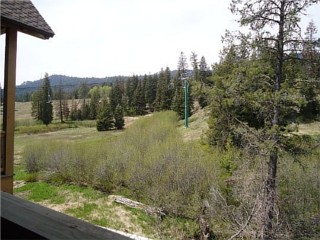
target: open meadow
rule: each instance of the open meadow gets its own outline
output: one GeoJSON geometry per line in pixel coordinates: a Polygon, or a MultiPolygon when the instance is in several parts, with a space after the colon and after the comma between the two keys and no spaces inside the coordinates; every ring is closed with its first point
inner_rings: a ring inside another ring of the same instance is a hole
{"type": "MultiPolygon", "coordinates": [[[[203,216],[213,229],[218,239],[225,239],[233,234],[232,229],[236,221],[247,216],[249,207],[255,201],[255,189],[260,177],[254,174],[263,162],[258,155],[254,161],[241,160],[244,154],[231,147],[226,154],[205,144],[205,136],[207,115],[205,110],[198,110],[189,120],[189,128],[185,129],[182,122],[173,111],[161,112],[142,117],[126,118],[126,129],[101,132],[96,131],[95,121],[69,122],[62,124],[55,120],[53,124],[45,126],[35,122],[30,115],[31,103],[16,103],[15,165],[15,180],[14,194],[21,197],[98,225],[154,239],[184,239],[197,238],[201,228],[198,219],[203,216]],[[149,209],[153,209],[151,213],[142,208],[131,208],[116,201],[122,196],[142,203],[149,209]],[[232,209],[235,215],[225,215],[228,208],[232,209]],[[246,193],[241,192],[245,187],[246,193]],[[210,209],[204,212],[205,207],[210,209]]],[[[295,233],[298,240],[301,231],[311,232],[315,236],[319,236],[320,229],[316,227],[317,212],[320,208],[319,149],[312,154],[298,159],[291,156],[284,156],[280,166],[279,197],[279,205],[284,209],[289,221],[294,223],[295,233]]],[[[316,138],[320,136],[319,122],[302,125],[301,133],[309,134],[316,138]]]]}
{"type": "MultiPolygon", "coordinates": [[[[200,140],[201,133],[199,129],[192,130],[193,123],[200,123],[202,115],[192,117],[190,121],[191,127],[184,136],[183,122],[178,122],[175,113],[159,113],[155,116],[133,117],[126,117],[126,130],[98,132],[93,121],[60,123],[56,121],[48,126],[44,126],[34,121],[30,115],[31,103],[16,103],[15,167],[15,194],[22,197],[39,203],[54,209],[89,221],[99,225],[154,238],[158,238],[159,233],[168,237],[177,234],[183,237],[193,235],[197,228],[196,223],[187,219],[170,216],[166,217],[165,221],[160,221],[158,216],[150,215],[139,209],[132,209],[114,202],[115,196],[120,195],[143,201],[151,206],[156,206],[168,204],[162,196],[171,191],[172,202],[166,208],[181,215],[180,211],[190,211],[181,207],[188,198],[183,191],[192,191],[195,187],[200,189],[202,184],[208,184],[209,171],[203,168],[201,161],[208,162],[210,155],[202,151],[199,144],[187,144],[182,140],[200,140]],[[170,181],[180,181],[179,185],[168,191],[170,181]],[[186,179],[194,177],[199,178],[201,182],[197,187],[198,180],[193,182],[186,179]],[[182,187],[183,180],[188,180],[189,184],[182,187]],[[175,179],[178,172],[181,172],[180,179],[175,179]],[[163,176],[163,179],[156,179],[154,175],[163,176]],[[161,189],[160,184],[165,184],[161,189]]],[[[196,195],[190,195],[195,200],[196,195]]]]}

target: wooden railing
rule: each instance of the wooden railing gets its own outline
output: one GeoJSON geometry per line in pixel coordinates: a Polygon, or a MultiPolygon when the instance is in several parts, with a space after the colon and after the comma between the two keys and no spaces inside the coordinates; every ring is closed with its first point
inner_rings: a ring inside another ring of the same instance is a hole
{"type": "Polygon", "coordinates": [[[37,204],[25,200],[4,192],[1,192],[1,237],[4,239],[93,239],[116,240],[127,240],[132,239],[111,231],[72,217],[37,204]]]}

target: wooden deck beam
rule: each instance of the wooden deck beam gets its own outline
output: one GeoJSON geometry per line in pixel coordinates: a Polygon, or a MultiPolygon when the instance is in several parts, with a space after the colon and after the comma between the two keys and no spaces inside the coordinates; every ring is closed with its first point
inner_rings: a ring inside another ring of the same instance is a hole
{"type": "Polygon", "coordinates": [[[3,117],[3,122],[4,144],[4,149],[0,150],[5,152],[3,153],[4,159],[4,174],[1,175],[1,190],[6,192],[13,193],[13,174],[14,152],[14,133],[15,111],[15,98],[16,76],[16,67],[17,45],[17,29],[13,28],[7,28],[6,31],[5,61],[4,78],[4,94],[3,117]]]}

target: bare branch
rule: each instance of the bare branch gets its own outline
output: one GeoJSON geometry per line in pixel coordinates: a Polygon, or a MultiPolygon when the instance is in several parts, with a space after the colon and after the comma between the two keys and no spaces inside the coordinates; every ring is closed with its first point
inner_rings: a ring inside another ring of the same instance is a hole
{"type": "Polygon", "coordinates": [[[261,207],[261,206],[256,209],[256,205],[257,206],[260,195],[258,192],[253,208],[252,207],[251,212],[246,221],[246,222],[238,232],[231,236],[228,240],[231,240],[235,238],[241,234],[249,224],[256,211],[258,211],[261,207]]]}

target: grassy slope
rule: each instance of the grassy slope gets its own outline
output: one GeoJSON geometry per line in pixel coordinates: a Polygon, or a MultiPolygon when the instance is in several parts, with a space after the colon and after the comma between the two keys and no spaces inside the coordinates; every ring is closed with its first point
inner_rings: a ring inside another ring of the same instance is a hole
{"type": "MultiPolygon", "coordinates": [[[[131,209],[120,205],[113,202],[113,196],[105,194],[90,188],[70,185],[55,186],[42,182],[35,182],[38,177],[25,172],[20,160],[23,149],[26,143],[50,140],[60,140],[64,142],[96,142],[106,138],[110,138],[122,132],[120,131],[97,132],[94,127],[82,127],[78,128],[69,128],[53,132],[34,134],[20,134],[17,132],[15,138],[15,194],[19,196],[46,206],[53,209],[91,222],[100,225],[144,236],[157,237],[157,229],[153,229],[158,219],[148,215],[139,210],[131,209]]],[[[179,130],[186,141],[198,141],[207,127],[206,120],[206,112],[203,110],[198,110],[189,120],[189,128],[185,130],[183,121],[179,121],[179,130]]],[[[32,119],[29,113],[31,107],[30,103],[18,103],[16,106],[16,120],[23,124],[31,122],[32,119]]],[[[139,118],[126,118],[127,126],[130,127],[131,123],[139,118]]],[[[170,228],[172,224],[168,223],[170,228]]]]}
{"type": "MultiPolygon", "coordinates": [[[[121,131],[97,132],[95,128],[82,127],[78,128],[69,128],[53,132],[34,134],[21,134],[17,133],[15,137],[15,185],[14,194],[18,196],[40,204],[61,212],[89,221],[95,224],[141,235],[145,232],[150,235],[154,234],[146,225],[145,221],[154,221],[143,212],[132,210],[114,203],[111,196],[90,188],[71,185],[55,186],[42,182],[35,182],[36,176],[25,172],[21,162],[21,155],[26,143],[50,140],[60,140],[66,142],[93,142],[116,135],[121,133],[121,131]],[[145,219],[143,222],[138,219],[145,219]]],[[[31,102],[25,103],[16,103],[16,122],[20,125],[29,125],[34,123],[30,114],[31,102]]],[[[138,118],[125,118],[128,125],[138,118]]]]}
{"type": "Polygon", "coordinates": [[[197,107],[194,114],[189,118],[188,122],[188,124],[189,122],[187,130],[184,126],[184,121],[180,121],[180,125],[179,129],[185,141],[200,140],[208,129],[207,121],[208,119],[208,109],[201,109],[197,107]]]}
{"type": "MultiPolygon", "coordinates": [[[[104,226],[141,235],[156,237],[156,230],[153,228],[157,219],[148,215],[141,211],[129,209],[113,202],[113,196],[105,194],[90,188],[70,185],[56,186],[41,182],[31,182],[37,178],[31,174],[25,173],[20,162],[21,154],[26,143],[29,142],[49,139],[53,139],[57,140],[62,139],[66,142],[80,142],[87,141],[91,142],[99,141],[104,138],[108,138],[122,133],[117,131],[105,132],[97,132],[95,128],[82,127],[80,128],[69,128],[54,132],[29,135],[27,134],[16,134],[15,143],[15,187],[15,194],[19,196],[73,216],[104,226]]],[[[179,121],[179,129],[185,141],[199,141],[207,128],[207,111],[198,109],[196,113],[189,119],[189,128],[185,130],[183,121],[179,121]]],[[[30,110],[30,103],[18,103],[16,106],[16,120],[21,121],[31,121],[30,110]]],[[[300,132],[306,134],[320,134],[320,122],[301,125],[300,132]]],[[[131,123],[138,118],[131,118],[126,120],[131,123]]]]}

